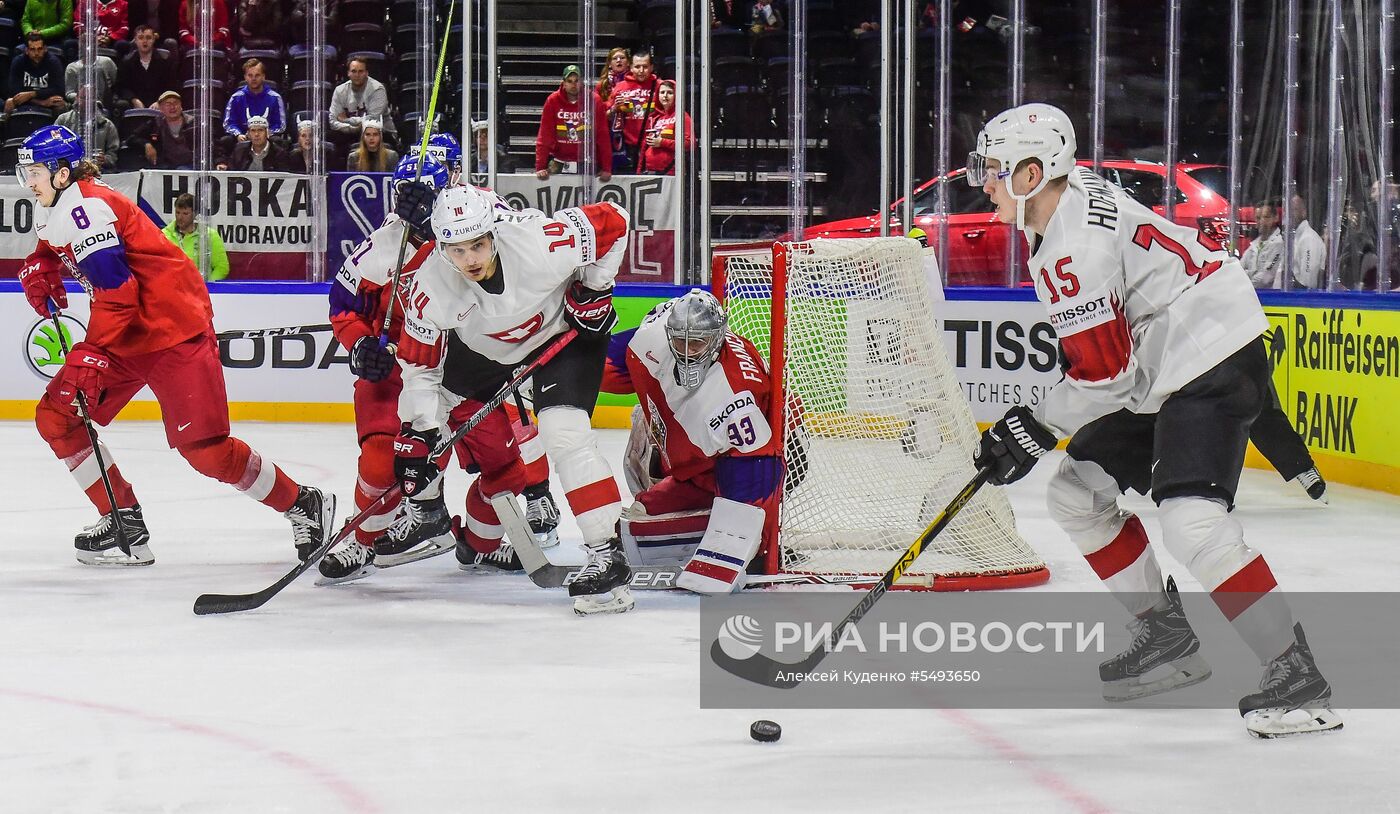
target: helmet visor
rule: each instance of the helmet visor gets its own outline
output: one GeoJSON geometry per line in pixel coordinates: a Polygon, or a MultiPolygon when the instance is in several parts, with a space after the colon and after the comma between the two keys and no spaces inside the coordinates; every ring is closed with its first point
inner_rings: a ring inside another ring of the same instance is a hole
{"type": "Polygon", "coordinates": [[[25,163],[21,162],[15,166],[15,173],[20,185],[27,186],[31,179],[37,180],[44,179],[51,179],[51,172],[45,165],[38,163],[25,163]]]}

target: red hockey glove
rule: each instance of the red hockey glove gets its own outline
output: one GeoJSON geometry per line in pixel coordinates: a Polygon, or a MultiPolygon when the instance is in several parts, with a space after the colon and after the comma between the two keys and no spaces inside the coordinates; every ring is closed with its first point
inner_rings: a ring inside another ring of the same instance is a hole
{"type": "Polygon", "coordinates": [[[71,408],[76,414],[77,394],[82,393],[90,407],[96,404],[100,394],[102,376],[110,367],[109,358],[100,350],[87,342],[80,342],[73,346],[66,355],[64,364],[47,388],[48,393],[61,408],[71,408]]]}
{"type": "Polygon", "coordinates": [[[62,264],[55,258],[32,254],[25,266],[18,272],[18,278],[22,284],[27,301],[40,317],[47,318],[51,316],[50,299],[58,309],[65,309],[68,304],[62,280],[62,264]]]}
{"type": "Polygon", "coordinates": [[[612,289],[600,291],[588,288],[576,280],[565,293],[565,316],[567,321],[580,331],[601,335],[609,335],[619,320],[612,304],[612,289]]]}
{"type": "Polygon", "coordinates": [[[438,429],[416,430],[409,424],[404,424],[394,442],[394,470],[405,497],[416,498],[438,478],[441,470],[431,459],[433,451],[440,442],[440,435],[438,429]]]}

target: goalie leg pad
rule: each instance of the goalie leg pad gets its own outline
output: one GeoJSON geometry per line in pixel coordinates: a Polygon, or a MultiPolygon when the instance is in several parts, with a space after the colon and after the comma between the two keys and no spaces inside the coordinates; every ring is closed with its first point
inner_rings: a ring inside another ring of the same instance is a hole
{"type": "Polygon", "coordinates": [[[588,415],[583,409],[567,406],[553,406],[539,412],[538,422],[546,453],[553,463],[566,492],[565,497],[587,544],[602,543],[612,538],[622,508],[620,492],[609,465],[597,447],[597,433],[592,429],[588,415]]]}
{"type": "Polygon", "coordinates": [[[691,560],[702,539],[709,524],[711,515],[709,510],[679,512],[651,515],[643,504],[634,503],[620,518],[620,534],[629,563],[643,567],[683,567],[691,560]]]}
{"type": "Polygon", "coordinates": [[[1096,463],[1065,457],[1049,485],[1047,495],[1049,514],[1079,548],[1092,568],[1114,596],[1133,616],[1141,616],[1164,598],[1162,575],[1145,530],[1137,516],[1119,509],[1117,502],[1119,491],[1116,481],[1096,463]]]}
{"type": "Polygon", "coordinates": [[[631,414],[631,428],[624,456],[624,476],[630,491],[635,495],[639,494],[653,487],[658,480],[654,473],[659,467],[656,460],[657,454],[656,446],[647,427],[642,407],[637,404],[631,414]]]}
{"type": "Polygon", "coordinates": [[[1292,646],[1294,638],[1292,613],[1267,563],[1261,554],[1244,543],[1242,526],[1229,514],[1223,501],[1199,496],[1166,499],[1160,503],[1160,518],[1167,548],[1211,594],[1212,599],[1262,663],[1267,663],[1292,646]]]}
{"type": "Polygon", "coordinates": [[[760,547],[766,514],[762,508],[716,496],[711,511],[709,524],[694,555],[677,580],[677,586],[700,593],[713,594],[729,593],[742,587],[748,563],[760,547]]]}

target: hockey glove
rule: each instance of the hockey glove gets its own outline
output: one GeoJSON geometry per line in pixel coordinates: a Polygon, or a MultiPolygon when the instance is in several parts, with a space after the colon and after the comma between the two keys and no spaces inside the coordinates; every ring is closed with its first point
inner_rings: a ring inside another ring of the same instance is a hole
{"type": "Polygon", "coordinates": [[[27,301],[40,317],[47,318],[51,316],[50,301],[60,309],[66,308],[68,304],[61,274],[62,266],[56,259],[43,256],[31,255],[30,259],[18,273],[27,301]]]}
{"type": "Polygon", "coordinates": [[[390,376],[396,364],[394,356],[372,336],[365,336],[356,341],[351,350],[349,365],[352,373],[359,378],[372,382],[379,382],[390,376]]]}
{"type": "Polygon", "coordinates": [[[404,423],[394,443],[394,470],[405,497],[416,498],[431,486],[441,473],[439,467],[432,462],[432,453],[441,440],[438,429],[417,430],[404,423]]]}
{"type": "Polygon", "coordinates": [[[617,324],[618,318],[612,303],[612,289],[600,291],[588,288],[576,280],[565,293],[565,319],[579,331],[599,335],[608,335],[617,324]]]}
{"type": "Polygon", "coordinates": [[[1035,419],[1030,409],[1017,405],[1007,412],[1005,416],[982,434],[974,463],[979,468],[989,466],[994,469],[989,481],[998,485],[1009,484],[1025,476],[1044,453],[1055,447],[1057,440],[1054,434],[1035,419]]]}
{"type": "Polygon", "coordinates": [[[89,406],[96,404],[100,394],[102,376],[110,367],[109,359],[102,351],[87,342],[80,342],[73,346],[66,355],[64,364],[47,388],[48,393],[60,407],[77,412],[77,394],[82,392],[89,406]]]}
{"type": "Polygon", "coordinates": [[[437,192],[432,185],[421,182],[404,181],[398,187],[394,213],[406,223],[414,236],[421,240],[427,240],[432,238],[431,216],[437,192]]]}

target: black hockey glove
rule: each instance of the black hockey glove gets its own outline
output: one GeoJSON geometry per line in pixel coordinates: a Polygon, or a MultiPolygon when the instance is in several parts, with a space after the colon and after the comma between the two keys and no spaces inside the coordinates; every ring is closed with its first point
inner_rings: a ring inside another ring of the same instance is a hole
{"type": "Polygon", "coordinates": [[[1054,434],[1035,419],[1030,409],[1024,406],[1015,406],[1005,416],[982,434],[974,463],[979,468],[990,466],[994,470],[989,482],[999,485],[1009,484],[1025,476],[1043,454],[1055,447],[1057,440],[1054,434]]]}
{"type": "Polygon", "coordinates": [[[619,320],[612,304],[612,289],[600,291],[588,288],[576,280],[565,293],[565,317],[568,323],[581,332],[602,335],[609,335],[619,320]]]}
{"type": "Polygon", "coordinates": [[[440,469],[432,460],[432,453],[440,441],[440,434],[436,428],[428,430],[414,430],[410,424],[403,424],[394,442],[394,471],[405,497],[415,498],[427,489],[439,477],[440,469]]]}
{"type": "Polygon", "coordinates": [[[366,336],[356,341],[351,350],[349,363],[351,372],[356,376],[371,382],[379,382],[390,376],[396,364],[394,356],[385,348],[381,346],[376,337],[366,336]]]}
{"type": "Polygon", "coordinates": [[[423,182],[404,181],[398,185],[394,213],[406,223],[414,236],[421,240],[432,239],[431,215],[438,191],[431,185],[423,182]]]}

